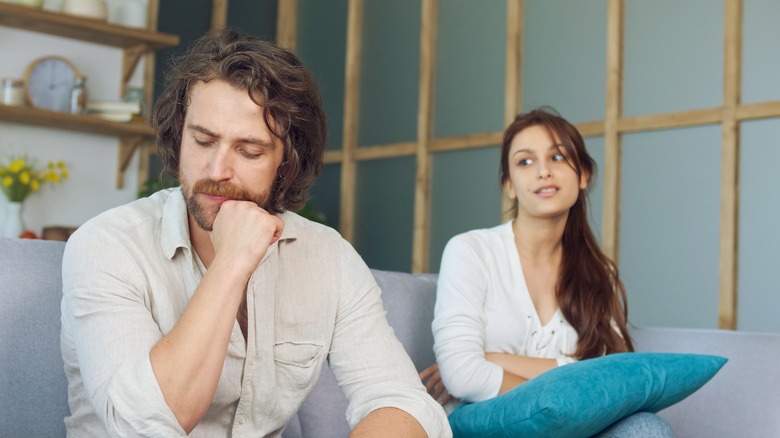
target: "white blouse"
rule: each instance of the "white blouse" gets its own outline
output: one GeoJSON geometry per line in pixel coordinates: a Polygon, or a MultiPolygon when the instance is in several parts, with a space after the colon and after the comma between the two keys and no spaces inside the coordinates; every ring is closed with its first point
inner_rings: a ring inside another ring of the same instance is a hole
{"type": "Polygon", "coordinates": [[[445,247],[439,275],[433,325],[434,349],[444,385],[453,396],[469,402],[483,401],[497,396],[503,379],[503,371],[501,367],[485,359],[485,353],[504,353],[532,357],[556,359],[559,365],[575,361],[570,355],[575,352],[578,337],[576,332],[557,309],[552,318],[543,327],[532,301],[523,275],[519,256],[516,247],[512,225],[510,221],[496,227],[470,231],[453,237],[445,247]]]}

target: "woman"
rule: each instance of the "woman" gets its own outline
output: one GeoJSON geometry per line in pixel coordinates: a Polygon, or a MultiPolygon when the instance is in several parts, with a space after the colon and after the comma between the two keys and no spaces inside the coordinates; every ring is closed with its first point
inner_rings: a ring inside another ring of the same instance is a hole
{"type": "MultiPolygon", "coordinates": [[[[460,400],[474,403],[494,398],[555,367],[576,361],[634,349],[627,329],[626,294],[615,265],[601,250],[588,224],[587,189],[595,174],[595,163],[586,151],[583,139],[575,127],[550,110],[542,108],[519,115],[505,131],[501,152],[500,181],[505,192],[513,202],[513,220],[493,228],[472,231],[453,237],[444,250],[439,277],[433,330],[437,363],[420,374],[429,391],[444,405],[450,398],[447,391],[460,400]]],[[[636,414],[614,425],[608,436],[628,436],[650,425],[656,432],[640,436],[673,436],[667,424],[653,414],[636,414]]]]}

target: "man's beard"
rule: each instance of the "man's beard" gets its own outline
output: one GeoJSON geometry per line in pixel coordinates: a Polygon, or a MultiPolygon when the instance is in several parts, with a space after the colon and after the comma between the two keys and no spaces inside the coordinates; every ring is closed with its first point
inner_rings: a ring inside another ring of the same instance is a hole
{"type": "Polygon", "coordinates": [[[190,190],[186,181],[182,179],[182,188],[188,213],[194,218],[199,227],[206,231],[212,231],[214,222],[221,205],[205,205],[198,202],[197,195],[200,194],[218,196],[233,200],[253,202],[260,207],[267,210],[267,196],[260,194],[255,196],[239,186],[226,182],[217,182],[207,179],[197,180],[190,190]]]}

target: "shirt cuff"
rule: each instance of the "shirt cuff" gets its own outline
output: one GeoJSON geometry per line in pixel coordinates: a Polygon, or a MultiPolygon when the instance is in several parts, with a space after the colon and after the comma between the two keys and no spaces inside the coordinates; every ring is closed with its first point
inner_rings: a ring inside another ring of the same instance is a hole
{"type": "Polygon", "coordinates": [[[560,366],[576,362],[577,360],[570,356],[561,356],[563,357],[556,358],[557,366],[560,366]]]}

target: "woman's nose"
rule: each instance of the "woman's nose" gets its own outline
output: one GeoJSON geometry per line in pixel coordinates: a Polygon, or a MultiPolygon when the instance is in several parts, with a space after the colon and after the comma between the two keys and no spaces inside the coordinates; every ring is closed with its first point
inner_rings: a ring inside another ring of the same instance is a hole
{"type": "Polygon", "coordinates": [[[550,168],[546,162],[540,160],[539,164],[537,177],[539,178],[537,179],[543,179],[547,178],[551,176],[550,168]]]}

